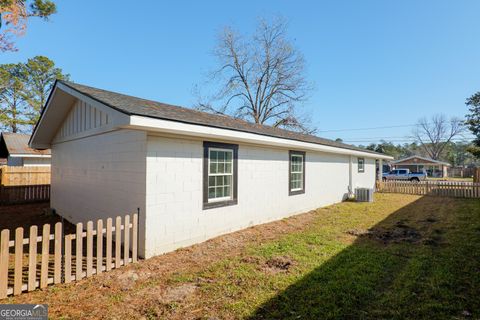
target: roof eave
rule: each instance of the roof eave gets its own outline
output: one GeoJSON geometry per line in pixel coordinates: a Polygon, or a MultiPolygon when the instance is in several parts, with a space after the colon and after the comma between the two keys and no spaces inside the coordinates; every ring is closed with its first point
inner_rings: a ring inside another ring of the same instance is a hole
{"type": "Polygon", "coordinates": [[[168,120],[133,115],[130,118],[130,124],[123,127],[133,129],[172,134],[185,136],[206,138],[214,140],[227,140],[262,145],[301,149],[318,151],[337,154],[351,155],[392,161],[393,157],[382,154],[368,152],[313,143],[258,134],[259,133],[253,133],[193,124],[184,123],[168,120]]]}

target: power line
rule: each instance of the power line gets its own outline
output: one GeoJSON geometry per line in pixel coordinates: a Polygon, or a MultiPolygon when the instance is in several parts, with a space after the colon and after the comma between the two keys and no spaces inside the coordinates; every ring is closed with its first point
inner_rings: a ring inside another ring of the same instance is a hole
{"type": "MultiPolygon", "coordinates": [[[[340,139],[345,140],[366,140],[371,141],[380,139],[380,140],[384,139],[403,140],[418,140],[418,138],[413,136],[377,136],[375,137],[361,137],[341,138],[340,136],[340,139]]],[[[451,138],[454,140],[465,140],[474,139],[477,137],[475,136],[459,136],[451,138]]],[[[429,136],[422,136],[421,138],[425,140],[429,140],[429,136]]]]}
{"type": "MultiPolygon", "coordinates": [[[[408,127],[415,127],[420,125],[417,123],[415,124],[395,125],[389,126],[369,127],[358,128],[344,129],[338,129],[320,130],[318,132],[326,133],[324,132],[335,132],[354,131],[374,130],[383,129],[397,128],[408,127]]],[[[431,123],[426,123],[429,124],[433,124],[431,123]]]]}
{"type": "Polygon", "coordinates": [[[399,125],[389,126],[373,127],[363,128],[343,129],[324,130],[320,130],[317,132],[333,132],[352,131],[372,130],[383,129],[397,128],[406,127],[413,127],[419,125],[417,124],[412,124],[408,125],[399,125]]]}
{"type": "MultiPolygon", "coordinates": [[[[372,142],[370,143],[378,142],[384,139],[379,139],[353,140],[347,140],[342,139],[343,142],[348,143],[365,143],[372,142]]],[[[388,142],[412,142],[416,142],[419,140],[413,139],[393,139],[390,141],[385,141],[388,142]]],[[[459,139],[452,139],[449,141],[454,142],[469,142],[469,139],[461,138],[457,138],[459,139]]],[[[443,141],[441,142],[445,142],[447,141],[443,141]]],[[[425,143],[430,143],[428,142],[427,142],[425,143]]]]}

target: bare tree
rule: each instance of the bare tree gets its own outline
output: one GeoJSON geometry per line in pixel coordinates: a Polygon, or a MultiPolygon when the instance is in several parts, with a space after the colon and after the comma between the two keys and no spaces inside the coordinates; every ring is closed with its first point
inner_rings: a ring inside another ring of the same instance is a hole
{"type": "Polygon", "coordinates": [[[441,157],[442,153],[447,145],[453,138],[462,134],[465,129],[463,120],[456,118],[447,119],[444,115],[439,114],[431,117],[431,119],[423,118],[419,120],[413,133],[414,137],[420,144],[425,151],[432,159],[437,160],[441,157]]]}
{"type": "Polygon", "coordinates": [[[286,34],[286,24],[284,20],[278,19],[272,23],[261,19],[256,31],[251,39],[247,39],[230,28],[226,28],[221,34],[214,54],[217,58],[220,65],[218,69],[212,73],[211,80],[219,85],[218,91],[211,97],[209,102],[199,102],[197,108],[204,111],[229,115],[259,124],[266,124],[275,127],[281,127],[309,133],[313,132],[309,125],[308,117],[300,115],[299,106],[306,98],[310,88],[304,76],[304,60],[302,55],[288,40],[286,34]],[[212,102],[219,104],[213,107],[212,102]]]}

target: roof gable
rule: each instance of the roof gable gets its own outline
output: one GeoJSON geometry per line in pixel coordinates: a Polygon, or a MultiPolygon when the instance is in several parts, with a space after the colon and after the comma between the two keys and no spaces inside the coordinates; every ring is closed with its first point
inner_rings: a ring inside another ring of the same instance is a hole
{"type": "Polygon", "coordinates": [[[394,161],[390,162],[393,164],[397,164],[395,165],[402,164],[439,164],[451,166],[450,165],[449,163],[420,156],[415,155],[413,156],[412,156],[394,161]]]}
{"type": "Polygon", "coordinates": [[[29,143],[32,146],[39,149],[50,148],[52,142],[64,141],[70,139],[83,137],[112,129],[118,126],[128,124],[128,116],[76,90],[64,85],[61,81],[57,81],[51,92],[45,107],[42,110],[40,118],[35,127],[29,143]],[[93,116],[94,121],[100,121],[101,125],[95,124],[92,129],[91,117],[93,116]]]}
{"type": "Polygon", "coordinates": [[[111,110],[106,111],[92,105],[78,98],[74,103],[58,130],[53,141],[56,142],[66,141],[72,139],[89,134],[96,133],[106,130],[111,127],[112,121],[111,110]]]}

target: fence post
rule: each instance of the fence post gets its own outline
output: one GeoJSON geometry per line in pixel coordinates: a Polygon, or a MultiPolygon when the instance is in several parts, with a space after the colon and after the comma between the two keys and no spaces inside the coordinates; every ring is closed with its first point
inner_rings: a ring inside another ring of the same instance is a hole
{"type": "Polygon", "coordinates": [[[138,219],[140,211],[140,208],[137,208],[137,214],[134,214],[132,224],[133,224],[132,229],[133,227],[132,238],[132,262],[137,262],[138,258],[138,248],[139,240],[138,223],[138,219]]]}

